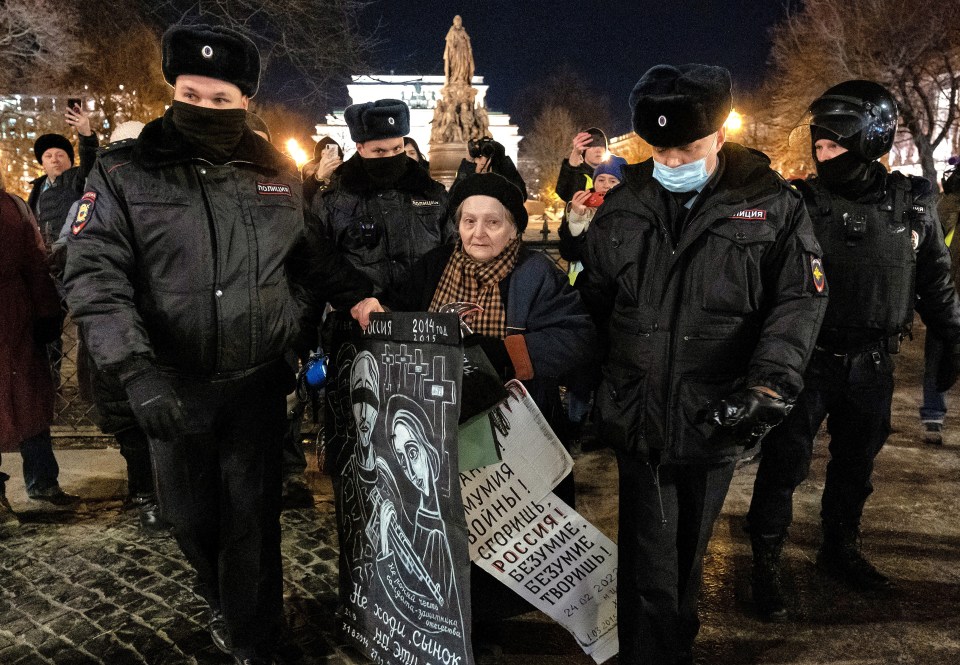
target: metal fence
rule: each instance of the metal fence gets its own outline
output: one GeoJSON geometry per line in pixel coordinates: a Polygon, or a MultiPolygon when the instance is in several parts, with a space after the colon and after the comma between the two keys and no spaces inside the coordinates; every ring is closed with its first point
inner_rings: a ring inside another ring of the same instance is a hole
{"type": "Polygon", "coordinates": [[[72,436],[103,436],[93,419],[93,406],[88,397],[81,394],[81,370],[78,366],[79,346],[79,338],[76,325],[68,315],[62,331],[60,343],[47,345],[56,388],[53,425],[51,429],[52,435],[56,437],[72,436]]]}

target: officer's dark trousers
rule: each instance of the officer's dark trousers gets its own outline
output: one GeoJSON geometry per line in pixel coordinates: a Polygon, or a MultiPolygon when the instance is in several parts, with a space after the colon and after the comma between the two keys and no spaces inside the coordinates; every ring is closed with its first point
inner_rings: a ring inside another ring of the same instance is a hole
{"type": "Polygon", "coordinates": [[[121,454],[125,459],[127,470],[128,494],[130,496],[154,494],[154,486],[148,439],[145,433],[137,425],[118,432],[114,435],[119,445],[121,454]]]}
{"type": "Polygon", "coordinates": [[[657,468],[628,454],[618,454],[620,496],[618,552],[618,630],[620,646],[620,662],[635,665],[673,665],[690,652],[699,627],[697,603],[702,577],[702,561],[715,521],[721,510],[734,470],[734,462],[716,465],[661,465],[657,468]]]}
{"type": "Polygon", "coordinates": [[[810,467],[814,437],[826,417],[831,458],[828,464],[822,502],[821,516],[824,523],[832,526],[844,524],[855,528],[859,524],[865,502],[872,491],[871,477],[875,458],[889,435],[893,386],[893,363],[887,351],[877,350],[843,356],[838,356],[818,350],[814,352],[804,378],[806,385],[790,415],[761,442],[761,457],[747,520],[752,534],[785,536],[792,519],[792,499],[794,490],[807,476],[810,467]]]}
{"type": "Polygon", "coordinates": [[[285,406],[286,388],[276,379],[276,369],[234,381],[211,384],[179,380],[174,384],[186,410],[189,434],[175,441],[151,440],[150,445],[162,517],[173,525],[173,532],[183,552],[199,576],[199,592],[212,605],[221,607],[235,647],[254,647],[270,643],[282,619],[282,571],[280,545],[281,470],[281,438],[286,427],[285,406]]]}

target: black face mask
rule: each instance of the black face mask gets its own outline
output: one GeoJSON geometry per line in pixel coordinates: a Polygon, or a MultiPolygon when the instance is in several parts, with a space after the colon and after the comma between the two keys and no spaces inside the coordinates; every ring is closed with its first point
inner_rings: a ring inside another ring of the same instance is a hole
{"type": "Polygon", "coordinates": [[[852,151],[848,151],[831,159],[817,163],[817,173],[819,178],[828,189],[837,193],[855,196],[869,188],[873,180],[870,166],[873,162],[864,160],[852,151]]]}
{"type": "Polygon", "coordinates": [[[247,113],[245,109],[212,109],[178,101],[174,101],[171,107],[169,116],[175,127],[184,138],[197,149],[197,156],[207,159],[215,163],[224,163],[231,157],[238,144],[246,126],[247,113]]]}
{"type": "Polygon", "coordinates": [[[411,160],[404,152],[395,156],[379,158],[362,158],[364,169],[371,180],[377,187],[389,187],[397,183],[411,165],[411,160]]]}

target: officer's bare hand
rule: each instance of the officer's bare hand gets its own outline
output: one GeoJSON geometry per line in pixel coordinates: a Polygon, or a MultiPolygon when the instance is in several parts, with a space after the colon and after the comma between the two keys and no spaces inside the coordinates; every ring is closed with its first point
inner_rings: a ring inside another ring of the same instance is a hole
{"type": "Polygon", "coordinates": [[[386,311],[377,298],[370,297],[363,300],[358,303],[351,308],[351,316],[360,324],[362,328],[366,329],[370,322],[370,315],[374,313],[382,312],[386,311]]]}
{"type": "Polygon", "coordinates": [[[580,166],[583,162],[583,152],[592,142],[592,135],[586,132],[579,132],[574,138],[572,142],[572,150],[568,159],[569,165],[575,167],[580,166]]]}
{"type": "Polygon", "coordinates": [[[84,112],[80,106],[76,106],[67,110],[64,115],[66,123],[77,129],[78,133],[83,136],[91,136],[93,132],[89,116],[84,112]]]}

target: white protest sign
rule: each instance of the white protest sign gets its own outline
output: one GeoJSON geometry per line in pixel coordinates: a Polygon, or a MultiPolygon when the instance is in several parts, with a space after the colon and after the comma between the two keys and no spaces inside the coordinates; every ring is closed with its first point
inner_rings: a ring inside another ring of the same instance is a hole
{"type": "Polygon", "coordinates": [[[534,403],[518,382],[509,382],[510,396],[498,409],[496,431],[503,458],[502,462],[461,474],[461,493],[468,527],[470,559],[571,632],[585,652],[600,663],[618,653],[617,624],[617,545],[550,491],[572,469],[572,461],[534,403]]]}

